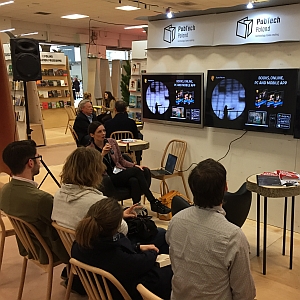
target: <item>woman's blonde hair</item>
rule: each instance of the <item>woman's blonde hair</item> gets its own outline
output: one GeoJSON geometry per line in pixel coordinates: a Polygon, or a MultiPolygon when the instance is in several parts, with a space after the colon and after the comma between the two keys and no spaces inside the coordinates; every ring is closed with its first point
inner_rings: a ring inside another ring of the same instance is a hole
{"type": "Polygon", "coordinates": [[[87,92],[84,92],[83,97],[83,99],[91,99],[92,96],[91,93],[87,92]]]}
{"type": "Polygon", "coordinates": [[[102,177],[107,167],[103,164],[101,153],[95,149],[91,148],[79,147],[70,154],[67,158],[60,175],[61,177],[61,182],[65,184],[75,184],[81,186],[85,186],[97,188],[99,187],[102,181],[102,177]]]}
{"type": "Polygon", "coordinates": [[[89,209],[85,217],[79,222],[75,232],[75,237],[76,241],[80,246],[88,249],[93,248],[94,242],[100,237],[111,237],[116,234],[120,226],[122,219],[123,214],[123,210],[119,203],[115,199],[111,198],[105,198],[93,204],[89,209]]]}

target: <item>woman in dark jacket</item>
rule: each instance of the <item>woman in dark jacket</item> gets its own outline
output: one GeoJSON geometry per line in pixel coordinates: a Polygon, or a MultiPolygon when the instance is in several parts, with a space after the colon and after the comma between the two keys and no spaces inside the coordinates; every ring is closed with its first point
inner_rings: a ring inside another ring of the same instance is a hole
{"type": "MultiPolygon", "coordinates": [[[[155,263],[158,253],[158,249],[153,245],[139,245],[134,249],[129,240],[122,234],[116,233],[119,227],[123,216],[123,210],[116,200],[109,198],[99,201],[92,205],[84,219],[78,225],[76,232],[75,241],[72,248],[71,255],[74,258],[89,265],[100,268],[114,275],[120,282],[133,299],[142,299],[136,289],[136,284],[141,283],[151,291],[164,299],[169,299],[171,292],[171,282],[172,274],[171,267],[167,266],[162,268],[157,267],[155,263]]],[[[112,294],[114,300],[123,299],[119,293],[115,288],[111,288],[112,294]]]]}

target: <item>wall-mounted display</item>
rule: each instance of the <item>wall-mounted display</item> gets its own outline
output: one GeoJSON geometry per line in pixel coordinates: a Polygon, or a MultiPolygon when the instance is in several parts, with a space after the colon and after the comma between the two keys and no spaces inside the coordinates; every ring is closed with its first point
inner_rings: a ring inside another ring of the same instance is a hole
{"type": "Polygon", "coordinates": [[[207,76],[206,104],[205,115],[205,125],[212,127],[247,130],[284,134],[294,134],[294,127],[296,123],[297,94],[299,89],[299,69],[253,69],[251,70],[209,70],[207,76]]]}
{"type": "Polygon", "coordinates": [[[186,126],[194,126],[203,127],[203,73],[193,74],[148,74],[142,75],[142,114],[143,120],[148,121],[172,124],[186,126]]]}

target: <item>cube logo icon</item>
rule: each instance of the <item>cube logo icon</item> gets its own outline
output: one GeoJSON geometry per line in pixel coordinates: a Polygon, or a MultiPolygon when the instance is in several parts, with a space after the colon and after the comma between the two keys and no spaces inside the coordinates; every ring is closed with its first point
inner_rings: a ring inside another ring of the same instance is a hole
{"type": "Polygon", "coordinates": [[[248,19],[248,16],[237,21],[236,32],[236,36],[246,39],[252,33],[253,23],[253,19],[248,19]]]}
{"type": "Polygon", "coordinates": [[[172,43],[174,40],[175,39],[176,27],[173,27],[172,24],[167,26],[164,29],[163,40],[168,43],[172,43]]]}

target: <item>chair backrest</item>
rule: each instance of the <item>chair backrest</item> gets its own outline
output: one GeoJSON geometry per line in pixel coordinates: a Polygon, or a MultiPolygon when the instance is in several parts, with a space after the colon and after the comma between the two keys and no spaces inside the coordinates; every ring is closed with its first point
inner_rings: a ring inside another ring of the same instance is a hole
{"type": "Polygon", "coordinates": [[[146,287],[141,284],[138,284],[137,287],[137,289],[141,295],[144,300],[163,300],[163,299],[157,296],[146,288],[146,287]]]}
{"type": "Polygon", "coordinates": [[[10,221],[14,229],[16,234],[29,256],[29,258],[39,262],[39,256],[33,240],[32,237],[33,236],[36,238],[40,245],[48,256],[48,263],[53,265],[53,257],[52,253],[47,244],[36,228],[32,225],[25,221],[17,217],[6,214],[10,221]]]}
{"type": "Polygon", "coordinates": [[[133,139],[134,137],[132,132],[128,131],[116,131],[112,133],[111,132],[110,138],[112,138],[116,140],[127,139],[133,139]]]}
{"type": "Polygon", "coordinates": [[[99,268],[93,267],[89,265],[83,263],[71,257],[70,262],[74,268],[80,279],[85,289],[90,300],[113,300],[108,284],[108,281],[112,283],[117,289],[125,300],[131,300],[131,298],[120,282],[111,274],[99,268]],[[98,281],[101,276],[102,281],[98,281]]]}
{"type": "Polygon", "coordinates": [[[77,145],[79,145],[79,141],[77,133],[76,133],[71,124],[68,124],[68,127],[70,131],[73,138],[77,145]]]}
{"type": "Polygon", "coordinates": [[[75,120],[76,119],[76,115],[75,108],[72,106],[64,106],[65,109],[67,113],[69,121],[75,120]]]}
{"type": "Polygon", "coordinates": [[[173,216],[180,211],[191,206],[192,205],[183,198],[179,196],[174,196],[172,200],[171,207],[172,216],[173,216]]]}
{"type": "Polygon", "coordinates": [[[234,193],[226,192],[224,196],[224,200],[223,207],[226,212],[226,219],[232,223],[240,227],[243,225],[248,215],[251,205],[252,199],[252,195],[251,191],[247,190],[246,187],[246,182],[242,184],[242,185],[237,192],[234,193]]]}
{"type": "Polygon", "coordinates": [[[54,221],[53,223],[52,221],[52,226],[55,228],[59,235],[65,248],[71,258],[71,251],[72,245],[75,239],[75,230],[70,229],[59,225],[54,221]]]}

